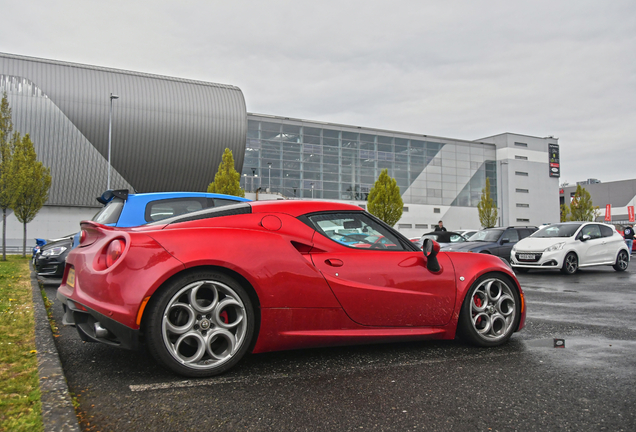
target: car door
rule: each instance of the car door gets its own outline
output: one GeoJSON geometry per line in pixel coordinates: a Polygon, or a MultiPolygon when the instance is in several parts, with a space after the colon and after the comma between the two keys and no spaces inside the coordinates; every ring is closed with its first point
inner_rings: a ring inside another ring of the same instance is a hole
{"type": "Polygon", "coordinates": [[[604,262],[607,253],[606,250],[605,242],[602,237],[599,225],[597,224],[588,224],[583,226],[576,238],[582,243],[578,245],[579,255],[579,266],[598,264],[604,262]],[[590,237],[590,238],[584,241],[582,237],[586,235],[590,237]]]}
{"type": "Polygon", "coordinates": [[[391,229],[363,212],[309,215],[308,219],[316,229],[310,254],[314,265],[319,269],[346,313],[356,323],[367,326],[426,326],[443,325],[450,321],[454,308],[456,292],[454,270],[450,261],[443,252],[438,258],[443,270],[435,275],[427,269],[423,253],[413,249],[391,229]],[[355,244],[346,244],[337,240],[338,226],[345,230],[354,228],[373,236],[381,236],[386,239],[385,244],[377,242],[371,245],[362,242],[355,244]],[[332,233],[330,238],[327,232],[332,233]]]}
{"type": "Polygon", "coordinates": [[[604,262],[613,262],[617,259],[618,252],[621,246],[625,244],[624,239],[614,231],[611,227],[604,225],[599,225],[605,249],[604,258],[604,262]]]}
{"type": "Polygon", "coordinates": [[[508,261],[510,258],[510,253],[512,248],[519,240],[519,235],[516,229],[507,229],[504,233],[499,240],[499,244],[496,248],[496,255],[504,258],[508,261]]]}

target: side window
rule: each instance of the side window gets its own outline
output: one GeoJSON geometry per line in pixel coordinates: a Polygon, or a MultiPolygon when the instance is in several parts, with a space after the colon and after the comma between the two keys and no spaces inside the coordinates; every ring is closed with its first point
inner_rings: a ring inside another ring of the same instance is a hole
{"type": "Polygon", "coordinates": [[[206,208],[205,199],[193,198],[177,198],[173,199],[169,199],[153,201],[146,205],[145,215],[145,219],[147,222],[151,222],[200,210],[206,208]]]}
{"type": "Polygon", "coordinates": [[[118,221],[124,206],[124,201],[119,198],[114,198],[92,218],[92,221],[103,224],[116,224],[118,221]]]}
{"type": "Polygon", "coordinates": [[[352,248],[364,250],[383,250],[404,251],[406,249],[395,235],[389,230],[361,212],[353,213],[336,213],[312,215],[307,218],[319,233],[342,245],[352,248]]]}
{"type": "Polygon", "coordinates": [[[519,239],[523,239],[529,236],[533,233],[533,230],[531,229],[519,229],[519,239]]]}
{"type": "Polygon", "coordinates": [[[602,237],[610,237],[613,235],[613,231],[610,227],[602,225],[599,225],[602,237]]]}
{"type": "Polygon", "coordinates": [[[462,236],[455,234],[454,234],[450,236],[450,242],[452,243],[459,242],[463,241],[463,240],[462,236]]]}
{"type": "Polygon", "coordinates": [[[514,243],[519,241],[519,237],[518,233],[516,229],[509,229],[508,231],[507,229],[502,238],[503,239],[508,239],[509,242],[514,243]]]}
{"type": "Polygon", "coordinates": [[[599,225],[594,224],[590,224],[583,227],[582,232],[581,230],[582,235],[589,235],[591,239],[601,238],[601,233],[599,225]]]}

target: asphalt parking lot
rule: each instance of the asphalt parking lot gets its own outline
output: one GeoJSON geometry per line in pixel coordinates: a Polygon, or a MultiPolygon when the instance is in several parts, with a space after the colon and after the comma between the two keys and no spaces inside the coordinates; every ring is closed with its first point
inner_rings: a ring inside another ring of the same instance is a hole
{"type": "MultiPolygon", "coordinates": [[[[186,380],[157,366],[147,352],[130,352],[102,345],[82,343],[73,327],[60,327],[56,343],[71,392],[78,396],[83,430],[118,431],[189,431],[193,430],[306,431],[354,431],[474,430],[495,431],[586,430],[636,431],[636,262],[625,273],[617,273],[610,267],[581,271],[572,277],[553,272],[522,274],[518,276],[526,295],[528,314],[526,327],[505,346],[492,349],[477,349],[455,341],[404,343],[290,351],[249,356],[227,374],[215,378],[186,380]],[[554,348],[554,338],[565,339],[565,348],[554,348]]],[[[46,285],[46,294],[53,303],[54,319],[61,324],[61,307],[55,297],[56,285],[46,285]]]]}

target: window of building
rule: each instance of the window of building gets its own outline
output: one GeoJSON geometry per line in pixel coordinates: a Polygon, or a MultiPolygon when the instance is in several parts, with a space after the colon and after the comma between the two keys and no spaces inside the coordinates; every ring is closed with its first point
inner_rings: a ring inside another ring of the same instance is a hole
{"type": "Polygon", "coordinates": [[[516,188],[515,192],[516,191],[518,193],[529,193],[529,190],[527,189],[516,188]]]}
{"type": "Polygon", "coordinates": [[[526,208],[529,208],[529,204],[523,203],[518,203],[517,202],[516,207],[526,208]]]}
{"type": "Polygon", "coordinates": [[[517,218],[516,221],[518,222],[529,223],[529,219],[523,218],[517,218]]]}
{"type": "Polygon", "coordinates": [[[520,147],[528,147],[528,144],[526,143],[519,142],[515,142],[514,145],[520,147]]]}
{"type": "Polygon", "coordinates": [[[527,172],[515,171],[515,175],[520,176],[528,176],[529,174],[527,172]]]}
{"type": "Polygon", "coordinates": [[[526,156],[515,155],[515,159],[520,160],[528,160],[528,157],[526,156]]]}
{"type": "Polygon", "coordinates": [[[412,224],[398,224],[398,229],[410,229],[412,228],[412,224]]]}
{"type": "Polygon", "coordinates": [[[434,208],[434,213],[441,213],[441,212],[440,208],[434,208]]]}
{"type": "Polygon", "coordinates": [[[403,212],[408,212],[409,211],[409,207],[403,207],[403,212]]]}
{"type": "Polygon", "coordinates": [[[428,224],[415,224],[415,228],[418,229],[428,229],[428,224]]]}

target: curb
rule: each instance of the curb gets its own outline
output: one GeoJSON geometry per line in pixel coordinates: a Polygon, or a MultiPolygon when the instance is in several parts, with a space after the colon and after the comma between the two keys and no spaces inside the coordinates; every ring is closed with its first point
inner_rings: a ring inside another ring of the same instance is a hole
{"type": "Polygon", "coordinates": [[[42,413],[44,431],[58,431],[81,432],[58,353],[37,278],[30,262],[32,293],[34,307],[35,339],[37,354],[42,413]]]}

